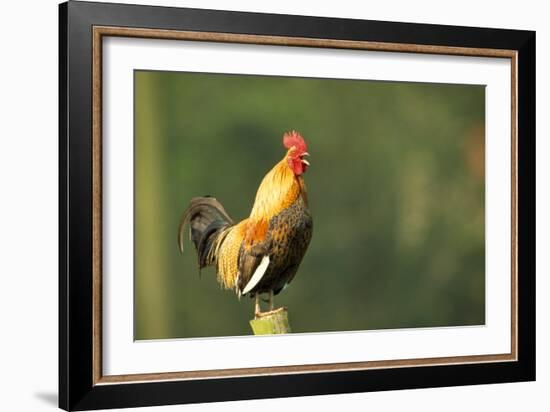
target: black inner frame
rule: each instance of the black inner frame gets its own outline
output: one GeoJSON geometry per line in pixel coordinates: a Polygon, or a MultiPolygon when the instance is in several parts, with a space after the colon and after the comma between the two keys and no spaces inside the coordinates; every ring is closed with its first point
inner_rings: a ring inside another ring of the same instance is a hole
{"type": "Polygon", "coordinates": [[[535,380],[535,32],[527,31],[341,19],[101,3],[71,2],[59,5],[59,407],[68,410],[79,410],[113,408],[343,393],[523,381],[535,380]],[[96,25],[334,39],[514,50],[518,51],[517,104],[518,126],[518,361],[438,366],[424,366],[340,372],[331,372],[159,382],[93,385],[92,338],[92,29],[96,25]]]}

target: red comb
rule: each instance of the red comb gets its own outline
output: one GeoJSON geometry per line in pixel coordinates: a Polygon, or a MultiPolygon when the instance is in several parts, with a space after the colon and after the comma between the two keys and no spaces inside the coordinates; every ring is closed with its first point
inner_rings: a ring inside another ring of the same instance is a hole
{"type": "Polygon", "coordinates": [[[286,132],[283,136],[283,144],[285,148],[289,149],[294,146],[300,153],[307,152],[307,147],[306,143],[301,135],[294,130],[290,132],[286,132]]]}

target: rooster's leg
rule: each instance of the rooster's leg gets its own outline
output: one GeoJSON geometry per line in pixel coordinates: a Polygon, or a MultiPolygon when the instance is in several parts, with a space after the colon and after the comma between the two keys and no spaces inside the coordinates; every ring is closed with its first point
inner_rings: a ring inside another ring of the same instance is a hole
{"type": "Polygon", "coordinates": [[[261,314],[261,310],[260,306],[259,297],[260,297],[258,293],[256,293],[255,298],[255,316],[257,317],[261,314]]]}
{"type": "Polygon", "coordinates": [[[274,295],[273,290],[270,290],[269,293],[269,310],[272,311],[274,310],[274,295]]]}

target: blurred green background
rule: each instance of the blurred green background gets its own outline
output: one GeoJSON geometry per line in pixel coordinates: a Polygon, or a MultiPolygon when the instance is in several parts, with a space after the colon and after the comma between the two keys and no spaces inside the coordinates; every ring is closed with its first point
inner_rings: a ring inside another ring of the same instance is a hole
{"type": "Polygon", "coordinates": [[[469,325],[485,323],[484,230],[484,86],[434,84],[143,71],[135,71],[135,339],[147,339],[247,335],[252,334],[248,322],[253,316],[253,301],[246,297],[239,301],[234,292],[219,289],[213,268],[204,269],[199,278],[194,247],[190,242],[181,256],[175,240],[180,216],[192,197],[209,194],[219,199],[236,222],[248,216],[261,178],[283,157],[282,133],[293,128],[302,133],[307,142],[312,164],[305,176],[314,224],[313,239],[294,282],[274,300],[276,304],[288,306],[293,332],[309,332],[469,325]]]}

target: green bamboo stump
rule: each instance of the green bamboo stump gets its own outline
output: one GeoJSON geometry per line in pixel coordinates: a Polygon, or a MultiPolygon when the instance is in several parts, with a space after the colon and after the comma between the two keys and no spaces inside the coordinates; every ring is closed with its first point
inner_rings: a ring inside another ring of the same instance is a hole
{"type": "Polygon", "coordinates": [[[285,306],[272,311],[264,312],[250,321],[250,324],[253,331],[254,335],[264,335],[283,334],[290,333],[291,331],[288,318],[288,312],[285,306]]]}

